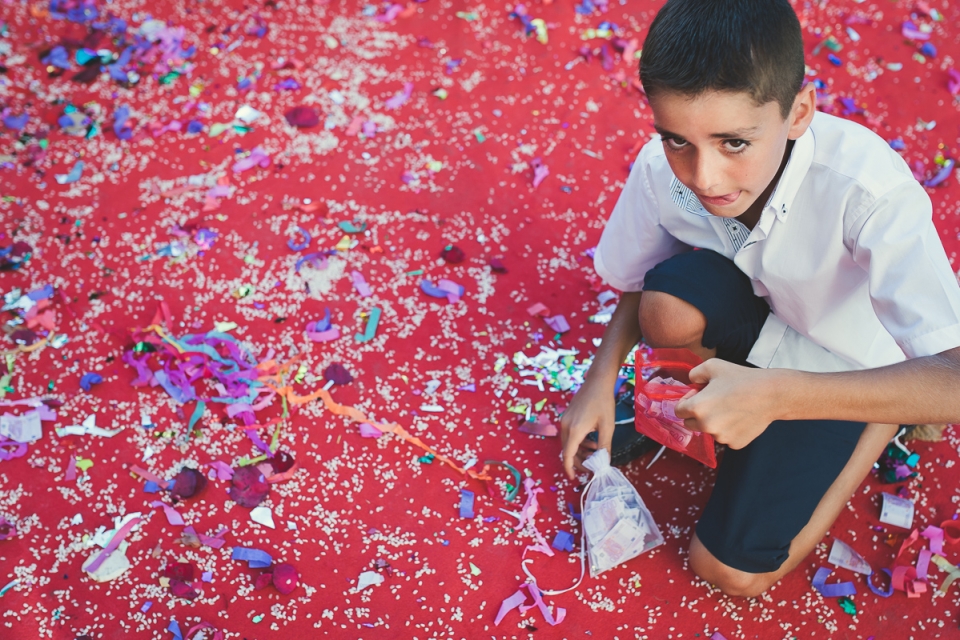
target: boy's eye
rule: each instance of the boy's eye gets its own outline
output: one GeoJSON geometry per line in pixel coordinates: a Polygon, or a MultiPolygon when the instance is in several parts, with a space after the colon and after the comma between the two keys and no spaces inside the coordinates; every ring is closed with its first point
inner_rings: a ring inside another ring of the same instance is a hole
{"type": "Polygon", "coordinates": [[[744,140],[740,139],[735,139],[733,140],[729,140],[724,143],[730,151],[739,152],[743,151],[750,143],[744,140]]]}
{"type": "Polygon", "coordinates": [[[669,148],[673,150],[678,150],[683,148],[688,144],[685,140],[678,138],[664,138],[664,141],[669,148]]]}

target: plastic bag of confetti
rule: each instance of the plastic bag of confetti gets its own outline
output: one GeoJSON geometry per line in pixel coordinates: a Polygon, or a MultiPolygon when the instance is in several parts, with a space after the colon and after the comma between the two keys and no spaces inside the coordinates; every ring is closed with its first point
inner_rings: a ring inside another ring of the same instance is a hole
{"type": "Polygon", "coordinates": [[[684,349],[654,349],[644,367],[656,369],[656,373],[648,380],[644,381],[638,375],[635,390],[635,426],[637,431],[669,448],[689,456],[712,468],[716,468],[717,462],[713,436],[692,430],[686,427],[683,419],[676,416],[675,411],[676,404],[691,391],[700,389],[700,385],[690,384],[688,372],[702,362],[696,355],[684,349]]]}
{"type": "Polygon", "coordinates": [[[590,575],[594,577],[627,561],[663,543],[663,538],[656,524],[637,491],[618,469],[611,466],[607,449],[599,449],[583,463],[594,474],[586,489],[582,517],[586,553],[589,559],[590,575]]]}

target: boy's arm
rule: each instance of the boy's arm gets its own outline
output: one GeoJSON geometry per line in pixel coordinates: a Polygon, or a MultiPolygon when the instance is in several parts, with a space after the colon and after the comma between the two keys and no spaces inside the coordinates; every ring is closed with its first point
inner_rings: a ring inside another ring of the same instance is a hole
{"type": "Polygon", "coordinates": [[[960,423],[960,346],[935,355],[916,358],[876,369],[834,373],[814,373],[780,369],[751,369],[712,358],[691,371],[690,377],[693,382],[709,383],[703,390],[682,400],[676,407],[676,412],[690,428],[715,435],[716,440],[737,449],[746,446],[775,420],[826,419],[892,424],[960,423]]]}
{"type": "Polygon", "coordinates": [[[569,478],[573,479],[576,454],[581,444],[590,432],[598,430],[598,446],[610,450],[614,427],[614,408],[613,397],[616,380],[621,365],[631,350],[640,341],[639,310],[641,292],[624,292],[604,333],[602,341],[584,382],[561,417],[561,439],[563,464],[569,478]]]}

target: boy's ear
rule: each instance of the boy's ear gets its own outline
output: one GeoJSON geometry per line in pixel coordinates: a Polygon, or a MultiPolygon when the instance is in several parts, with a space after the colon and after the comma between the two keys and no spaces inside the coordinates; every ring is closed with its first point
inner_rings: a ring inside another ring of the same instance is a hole
{"type": "Polygon", "coordinates": [[[794,104],[788,117],[790,126],[788,134],[789,139],[795,140],[801,137],[806,131],[812,121],[816,111],[816,89],[812,82],[804,86],[798,93],[795,99],[794,104]]]}

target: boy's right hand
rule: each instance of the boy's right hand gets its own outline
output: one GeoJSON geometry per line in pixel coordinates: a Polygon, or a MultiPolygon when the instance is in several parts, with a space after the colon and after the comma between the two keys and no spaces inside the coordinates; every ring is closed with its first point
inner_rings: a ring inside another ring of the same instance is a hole
{"type": "Polygon", "coordinates": [[[591,385],[589,379],[575,395],[560,421],[560,428],[563,466],[569,478],[574,479],[575,470],[582,472],[586,471],[582,464],[598,447],[605,447],[610,453],[615,425],[615,406],[612,389],[607,389],[605,385],[591,385]],[[587,435],[594,431],[598,431],[598,444],[586,439],[587,435]]]}

